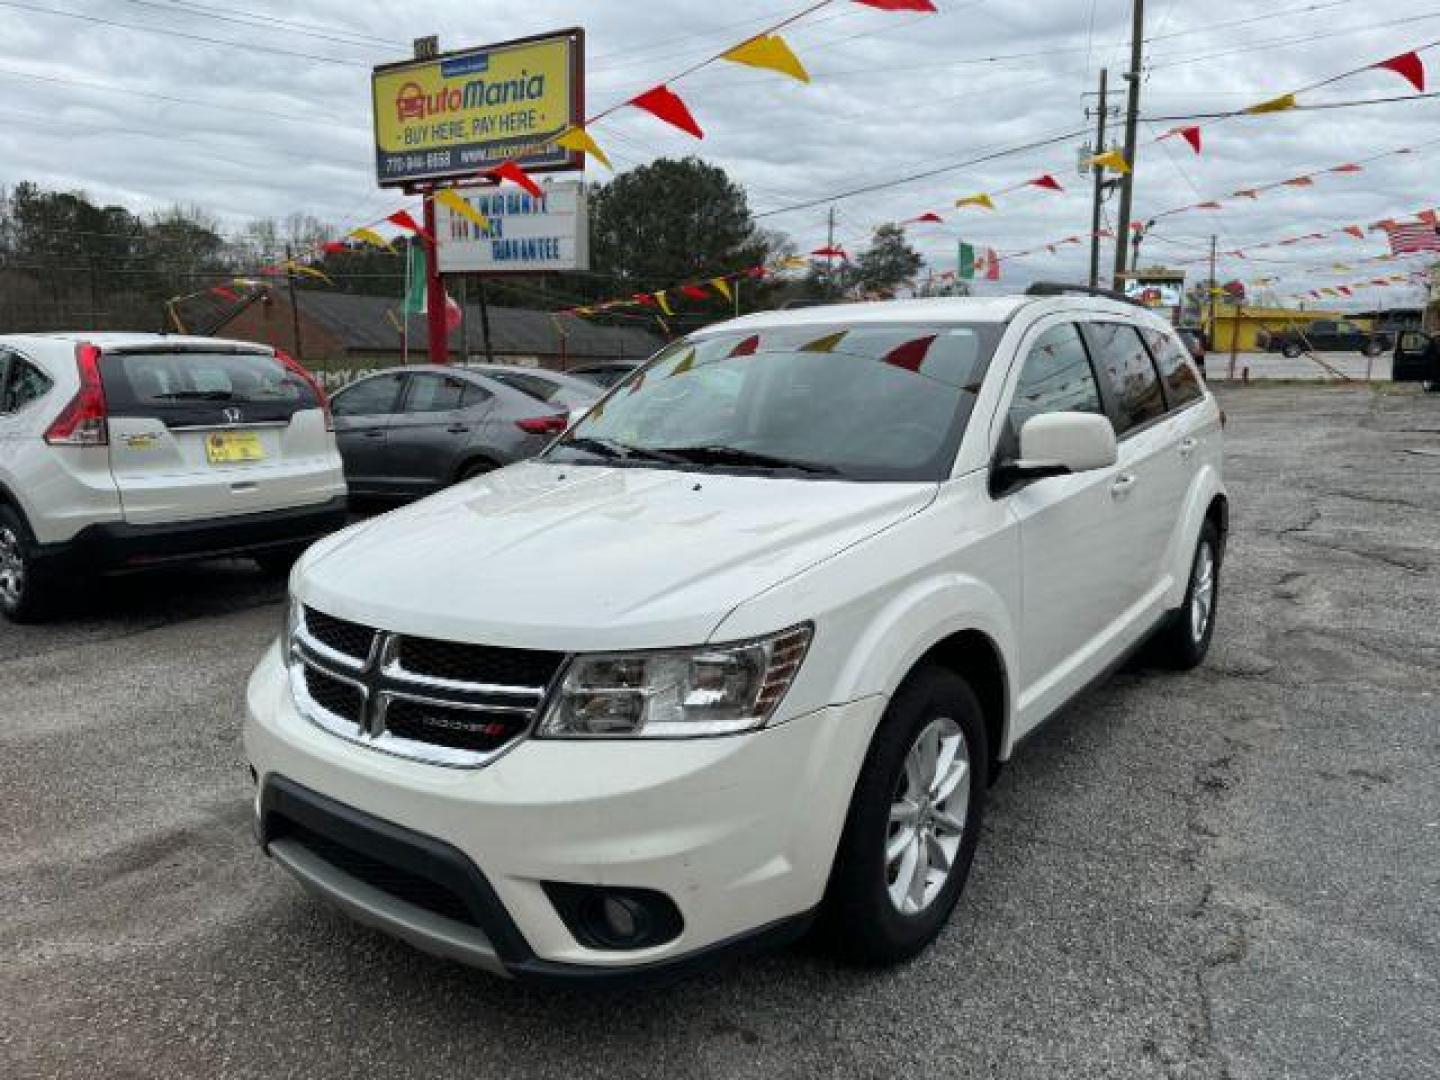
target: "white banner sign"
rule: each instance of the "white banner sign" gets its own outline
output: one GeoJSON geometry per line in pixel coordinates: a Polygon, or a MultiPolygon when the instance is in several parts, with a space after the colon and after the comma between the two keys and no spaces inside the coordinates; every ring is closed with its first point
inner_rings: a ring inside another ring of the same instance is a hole
{"type": "Polygon", "coordinates": [[[461,189],[456,192],[489,221],[488,229],[483,229],[436,200],[436,227],[439,246],[439,268],[442,273],[485,273],[587,270],[589,266],[589,235],[585,193],[578,182],[544,184],[545,197],[538,199],[515,187],[461,189]]]}

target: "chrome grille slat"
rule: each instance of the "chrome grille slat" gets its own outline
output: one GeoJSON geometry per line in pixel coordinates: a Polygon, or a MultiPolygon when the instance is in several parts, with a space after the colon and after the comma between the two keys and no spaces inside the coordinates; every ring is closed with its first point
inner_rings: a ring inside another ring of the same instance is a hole
{"type": "Polygon", "coordinates": [[[412,638],[337,619],[306,607],[288,659],[294,696],[302,714],[327,732],[383,752],[437,765],[477,768],[489,762],[527,736],[540,715],[548,692],[566,659],[563,654],[412,638]],[[542,686],[514,685],[497,679],[451,677],[458,670],[484,675],[487,667],[502,673],[544,677],[542,686]],[[407,653],[425,658],[435,673],[413,671],[402,662],[407,653]],[[359,709],[352,708],[339,688],[353,689],[360,697],[359,709]],[[420,642],[420,653],[408,646],[420,642]]]}

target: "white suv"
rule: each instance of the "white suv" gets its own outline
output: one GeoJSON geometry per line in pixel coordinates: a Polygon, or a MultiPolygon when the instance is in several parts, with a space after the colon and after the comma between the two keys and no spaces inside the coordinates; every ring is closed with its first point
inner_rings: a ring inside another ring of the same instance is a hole
{"type": "Polygon", "coordinates": [[[133,571],[167,561],[224,554],[250,554],[271,570],[286,566],[309,541],[344,525],[346,515],[344,478],[323,392],[305,370],[274,349],[245,342],[150,334],[89,333],[0,336],[0,613],[21,622],[49,614],[62,591],[90,573],[133,571]]]}
{"type": "Polygon", "coordinates": [[[537,460],[514,465],[318,543],[295,567],[287,626],[250,681],[244,742],[257,779],[256,828],[263,848],[302,882],[360,919],[434,952],[515,977],[666,977],[719,954],[796,935],[817,921],[848,956],[889,963],[915,954],[937,935],[961,892],[978,839],[987,785],[1024,736],[1142,643],[1163,666],[1198,665],[1211,638],[1228,511],[1221,477],[1222,417],[1173,328],[1136,306],[1087,294],[883,303],[761,314],[708,328],[670,346],[618,386],[537,460]]]}

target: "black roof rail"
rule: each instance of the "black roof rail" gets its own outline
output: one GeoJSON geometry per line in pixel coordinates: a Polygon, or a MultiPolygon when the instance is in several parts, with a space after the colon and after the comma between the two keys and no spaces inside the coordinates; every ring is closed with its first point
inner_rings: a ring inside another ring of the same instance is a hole
{"type": "Polygon", "coordinates": [[[1026,290],[1025,295],[1036,297],[1048,297],[1072,294],[1085,295],[1122,302],[1143,308],[1145,306],[1122,292],[1116,290],[1071,283],[1042,281],[1032,283],[1026,290]]]}

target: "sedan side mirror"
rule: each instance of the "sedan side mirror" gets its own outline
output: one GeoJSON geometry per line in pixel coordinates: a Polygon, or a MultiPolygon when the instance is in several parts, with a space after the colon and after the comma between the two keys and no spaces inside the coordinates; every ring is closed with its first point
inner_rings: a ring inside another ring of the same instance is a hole
{"type": "Polygon", "coordinates": [[[1102,469],[1114,465],[1118,458],[1118,447],[1113,425],[1107,417],[1098,414],[1079,412],[1057,412],[1037,415],[1026,421],[1020,430],[1020,460],[1000,461],[991,472],[991,493],[997,497],[1023,484],[1042,479],[1102,469]]]}

